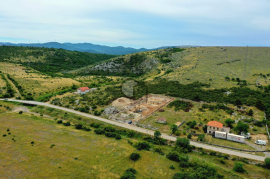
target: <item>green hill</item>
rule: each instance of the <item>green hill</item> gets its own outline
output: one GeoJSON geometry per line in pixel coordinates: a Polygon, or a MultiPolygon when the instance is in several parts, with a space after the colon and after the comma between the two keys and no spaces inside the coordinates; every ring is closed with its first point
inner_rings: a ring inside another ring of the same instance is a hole
{"type": "Polygon", "coordinates": [[[21,64],[26,67],[29,67],[41,72],[47,74],[54,76],[57,72],[59,74],[66,71],[72,70],[93,64],[99,62],[115,57],[115,55],[99,54],[74,51],[70,51],[62,49],[47,48],[31,47],[24,47],[4,46],[0,46],[0,62],[10,62],[14,63],[21,64]]]}

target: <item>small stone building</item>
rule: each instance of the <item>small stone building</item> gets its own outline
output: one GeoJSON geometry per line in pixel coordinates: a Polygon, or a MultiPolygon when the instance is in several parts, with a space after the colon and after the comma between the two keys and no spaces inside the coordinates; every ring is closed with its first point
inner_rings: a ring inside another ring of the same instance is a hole
{"type": "Polygon", "coordinates": [[[157,121],[155,122],[159,123],[166,124],[166,118],[162,117],[159,117],[157,121]]]}
{"type": "Polygon", "coordinates": [[[207,133],[210,134],[211,134],[216,131],[224,132],[229,133],[230,131],[230,127],[223,126],[223,124],[219,122],[215,121],[210,121],[209,123],[208,121],[207,128],[207,133]]]}

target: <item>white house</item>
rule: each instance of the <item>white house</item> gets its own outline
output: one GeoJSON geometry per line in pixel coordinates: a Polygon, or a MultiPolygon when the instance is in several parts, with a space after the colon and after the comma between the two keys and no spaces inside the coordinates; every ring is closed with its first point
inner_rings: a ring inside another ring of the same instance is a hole
{"type": "Polygon", "coordinates": [[[91,90],[87,87],[81,87],[77,89],[77,92],[80,94],[84,94],[90,91],[91,90]]]}

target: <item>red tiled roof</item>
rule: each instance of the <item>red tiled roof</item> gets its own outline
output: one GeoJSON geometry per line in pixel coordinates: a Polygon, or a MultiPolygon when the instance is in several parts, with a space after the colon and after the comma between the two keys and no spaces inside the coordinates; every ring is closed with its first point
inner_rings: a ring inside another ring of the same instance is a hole
{"type": "Polygon", "coordinates": [[[207,126],[209,126],[221,128],[223,127],[223,124],[219,122],[215,121],[211,121],[209,122],[208,122],[207,126]]]}
{"type": "Polygon", "coordinates": [[[85,92],[87,90],[91,90],[87,87],[81,87],[77,90],[82,90],[80,91],[85,92]]]}

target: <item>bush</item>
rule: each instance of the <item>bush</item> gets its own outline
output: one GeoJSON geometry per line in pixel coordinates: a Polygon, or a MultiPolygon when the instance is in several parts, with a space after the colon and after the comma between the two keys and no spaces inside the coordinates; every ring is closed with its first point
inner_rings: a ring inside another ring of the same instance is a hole
{"type": "Polygon", "coordinates": [[[90,126],[95,128],[99,128],[101,126],[99,124],[95,123],[91,123],[90,126]]]}
{"type": "Polygon", "coordinates": [[[223,164],[225,164],[226,163],[223,157],[221,160],[220,158],[220,163],[223,164]]]}
{"type": "Polygon", "coordinates": [[[236,162],[233,169],[235,171],[241,173],[245,172],[244,167],[243,169],[243,164],[239,162],[236,162]]]}
{"type": "Polygon", "coordinates": [[[166,156],[168,159],[178,162],[180,161],[179,158],[179,154],[175,152],[169,152],[166,156]]]}
{"type": "Polygon", "coordinates": [[[128,143],[131,145],[133,145],[133,142],[128,139],[128,143]]]}
{"type": "Polygon", "coordinates": [[[187,136],[188,139],[191,139],[192,137],[193,136],[189,133],[187,136]]]}
{"type": "Polygon", "coordinates": [[[19,114],[22,114],[23,112],[24,111],[19,111],[19,114]]]}
{"type": "Polygon", "coordinates": [[[132,172],[130,173],[136,174],[137,172],[135,169],[131,168],[130,168],[126,170],[126,173],[132,172]]]}
{"type": "Polygon", "coordinates": [[[71,125],[69,121],[65,123],[62,124],[65,126],[70,126],[71,125]]]}
{"type": "Polygon", "coordinates": [[[53,144],[49,147],[52,148],[56,145],[54,144],[53,144]]]}
{"type": "Polygon", "coordinates": [[[175,134],[177,136],[179,136],[183,133],[180,131],[176,131],[175,134]]]}
{"type": "Polygon", "coordinates": [[[133,153],[130,155],[130,159],[134,161],[136,161],[140,158],[140,154],[138,153],[133,153]]]}
{"type": "Polygon", "coordinates": [[[189,145],[190,147],[190,143],[189,139],[185,138],[177,138],[175,145],[176,147],[180,147],[187,148],[189,145]]]}
{"type": "Polygon", "coordinates": [[[156,152],[160,154],[164,154],[161,148],[162,147],[156,147],[155,149],[154,147],[154,152],[156,152]]]}
{"type": "Polygon", "coordinates": [[[216,151],[210,151],[210,155],[215,156],[216,156],[216,151]]]}
{"type": "Polygon", "coordinates": [[[8,135],[4,134],[3,137],[6,137],[8,135]]]}
{"type": "Polygon", "coordinates": [[[131,172],[125,172],[123,176],[122,175],[120,179],[135,179],[135,174],[131,172]]]}
{"type": "Polygon", "coordinates": [[[83,130],[87,131],[91,131],[91,129],[89,127],[85,126],[83,126],[83,130]]]}
{"type": "Polygon", "coordinates": [[[31,143],[33,146],[34,142],[34,141],[32,141],[31,143]]]}
{"type": "Polygon", "coordinates": [[[94,130],[95,133],[101,135],[102,133],[103,135],[105,131],[102,129],[98,129],[94,130]]]}
{"type": "Polygon", "coordinates": [[[170,169],[175,169],[174,165],[172,165],[171,164],[170,169]]]}
{"type": "Polygon", "coordinates": [[[120,140],[122,138],[120,134],[117,134],[115,138],[116,140],[120,140]]]}
{"type": "Polygon", "coordinates": [[[138,150],[149,150],[151,148],[149,144],[150,143],[144,142],[138,142],[137,144],[136,142],[135,148],[138,150]]]}
{"type": "Polygon", "coordinates": [[[266,168],[270,169],[270,158],[268,157],[266,157],[265,160],[265,164],[266,168]]]}
{"type": "Polygon", "coordinates": [[[80,124],[75,124],[75,129],[82,129],[83,127],[83,125],[79,123],[80,124]]]}
{"type": "Polygon", "coordinates": [[[57,121],[58,124],[62,124],[63,121],[61,120],[57,120],[57,121]]]}
{"type": "Polygon", "coordinates": [[[110,137],[116,137],[116,134],[112,132],[105,132],[105,136],[110,137]]]}

